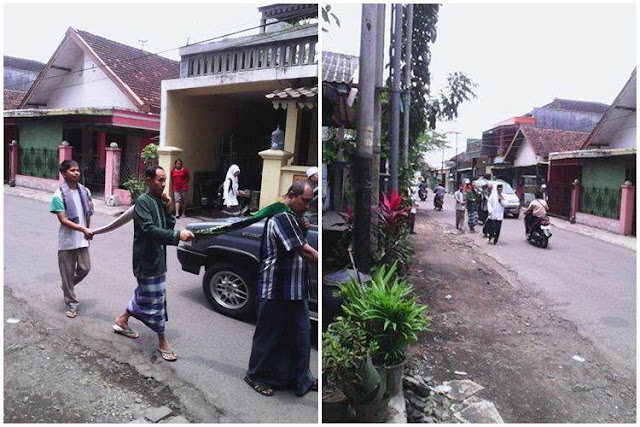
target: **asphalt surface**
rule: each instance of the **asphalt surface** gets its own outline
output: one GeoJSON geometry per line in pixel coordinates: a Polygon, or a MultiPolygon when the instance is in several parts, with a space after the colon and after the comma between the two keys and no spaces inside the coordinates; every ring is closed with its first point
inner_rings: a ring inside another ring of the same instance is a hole
{"type": "MultiPolygon", "coordinates": [[[[522,214],[519,219],[504,218],[498,245],[488,244],[482,236],[481,227],[476,227],[475,234],[470,233],[465,219],[464,233],[481,246],[483,253],[489,255],[516,275],[521,285],[542,292],[552,301],[559,314],[576,325],[579,334],[589,339],[605,354],[624,377],[635,377],[636,367],[636,253],[628,249],[590,237],[553,227],[548,249],[541,249],[527,242],[524,233],[524,220],[522,214]]],[[[420,204],[420,212],[427,214],[441,223],[455,227],[454,201],[452,195],[446,195],[443,211],[433,211],[433,193],[429,192],[428,199],[420,204]]],[[[552,225],[561,219],[551,218],[552,225]]]]}
{"type": "MultiPolygon", "coordinates": [[[[92,271],[75,290],[80,302],[78,318],[66,319],[57,263],[57,237],[58,221],[44,202],[5,195],[4,216],[5,237],[4,250],[4,282],[16,298],[27,301],[49,319],[48,328],[69,328],[81,339],[103,349],[107,349],[115,360],[131,364],[140,372],[160,378],[175,378],[177,384],[188,384],[177,392],[183,396],[199,396],[190,403],[192,412],[206,414],[208,408],[196,406],[214,405],[221,421],[263,423],[316,423],[318,418],[318,396],[313,391],[301,398],[288,391],[279,392],[273,397],[264,397],[251,390],[243,381],[249,359],[254,325],[223,316],[212,310],[204,297],[201,287],[202,274],[198,276],[182,271],[173,246],[168,248],[168,320],[166,334],[180,358],[176,363],[158,363],[154,353],[157,346],[157,336],[136,319],[131,319],[130,326],[140,333],[140,338],[133,340],[114,334],[111,329],[114,319],[124,311],[136,284],[131,268],[133,227],[132,222],[112,232],[95,237],[90,248],[92,271]]],[[[92,229],[111,222],[114,218],[97,214],[92,219],[92,229]]],[[[317,351],[312,348],[311,369],[316,376],[318,371],[317,351]]],[[[189,223],[189,218],[179,219],[178,229],[189,223]]]]}

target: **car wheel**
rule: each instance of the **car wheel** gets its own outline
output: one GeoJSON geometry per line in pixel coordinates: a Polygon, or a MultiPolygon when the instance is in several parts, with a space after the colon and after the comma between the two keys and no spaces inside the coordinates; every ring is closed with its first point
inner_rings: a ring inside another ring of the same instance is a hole
{"type": "Polygon", "coordinates": [[[225,315],[236,318],[249,318],[255,316],[255,293],[254,286],[255,278],[243,268],[241,266],[228,263],[217,263],[208,267],[203,279],[203,291],[207,300],[213,307],[217,311],[225,315]]]}

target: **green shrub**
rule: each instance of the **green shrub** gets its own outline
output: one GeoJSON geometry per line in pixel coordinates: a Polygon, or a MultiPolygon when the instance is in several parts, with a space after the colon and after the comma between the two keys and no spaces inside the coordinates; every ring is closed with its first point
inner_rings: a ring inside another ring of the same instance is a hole
{"type": "Polygon", "coordinates": [[[131,194],[132,203],[135,203],[139,196],[146,192],[146,184],[144,180],[142,180],[136,176],[132,175],[127,181],[122,184],[122,188],[123,187],[128,190],[131,194]]]}
{"type": "Polygon", "coordinates": [[[378,351],[372,354],[374,362],[392,365],[402,362],[405,358],[406,347],[410,344],[417,342],[419,333],[425,330],[431,322],[426,314],[428,307],[420,304],[413,294],[413,286],[397,276],[397,266],[395,262],[391,268],[381,267],[374,275],[371,280],[360,285],[356,279],[340,286],[339,296],[343,299],[342,308],[348,320],[357,324],[365,331],[370,342],[375,342],[378,347],[378,351]]]}
{"type": "Polygon", "coordinates": [[[324,390],[331,393],[341,389],[349,399],[356,403],[365,403],[370,402],[380,395],[381,380],[371,361],[369,353],[377,351],[377,346],[358,325],[342,317],[338,317],[335,323],[331,324],[327,331],[323,334],[322,357],[322,363],[324,390]]]}
{"type": "Polygon", "coordinates": [[[154,143],[149,143],[141,152],[141,157],[143,158],[144,164],[149,167],[151,162],[158,159],[158,145],[154,143]]]}

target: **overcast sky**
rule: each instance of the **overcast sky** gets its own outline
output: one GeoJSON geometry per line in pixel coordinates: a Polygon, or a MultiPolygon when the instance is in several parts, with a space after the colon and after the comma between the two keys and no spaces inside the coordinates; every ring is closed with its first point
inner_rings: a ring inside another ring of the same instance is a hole
{"type": "MultiPolygon", "coordinates": [[[[431,72],[433,84],[432,93],[436,93],[444,85],[447,74],[456,71],[462,71],[479,85],[476,91],[478,98],[461,107],[459,119],[454,122],[438,124],[438,131],[460,131],[458,149],[463,152],[467,138],[480,138],[483,132],[502,120],[529,112],[534,107],[541,106],[558,98],[611,103],[626,82],[636,64],[636,6],[631,4],[623,5],[508,5],[445,4],[440,8],[437,39],[432,48],[431,72]]],[[[341,28],[331,25],[329,34],[323,33],[323,49],[349,54],[358,55],[361,4],[332,4],[333,10],[341,21],[341,28]]],[[[440,166],[442,152],[426,156],[432,166],[440,166]]],[[[453,157],[455,151],[453,147],[445,152],[445,158],[453,157]]],[[[387,15],[386,26],[388,33],[389,19],[387,15]]],[[[387,32],[386,43],[390,40],[387,32]]]]}
{"type": "MultiPolygon", "coordinates": [[[[138,47],[143,46],[139,40],[147,40],[143,48],[150,52],[160,52],[172,49],[162,55],[175,60],[180,60],[177,48],[187,44],[187,40],[191,43],[226,34],[230,32],[257,26],[260,22],[260,14],[257,9],[264,4],[138,4],[93,4],[58,4],[34,5],[4,4],[4,54],[7,55],[47,62],[63,38],[68,27],[72,27],[125,44],[138,47]]],[[[233,37],[237,37],[258,33],[257,29],[233,37]]]]}

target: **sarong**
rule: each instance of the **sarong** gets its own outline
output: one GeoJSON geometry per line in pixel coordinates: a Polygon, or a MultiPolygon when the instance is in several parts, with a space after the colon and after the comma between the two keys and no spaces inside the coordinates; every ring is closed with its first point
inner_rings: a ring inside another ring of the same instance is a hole
{"type": "Polygon", "coordinates": [[[470,228],[474,228],[477,224],[479,221],[479,217],[478,212],[474,210],[475,211],[469,211],[468,214],[468,225],[470,228]]]}
{"type": "Polygon", "coordinates": [[[158,277],[144,278],[137,278],[138,285],[134,292],[133,298],[129,303],[127,307],[127,312],[132,316],[141,321],[151,329],[157,333],[163,333],[165,328],[165,322],[168,321],[168,315],[166,307],[166,275],[156,276],[158,277]]]}
{"type": "Polygon", "coordinates": [[[310,326],[308,300],[289,301],[258,299],[258,319],[254,335],[249,367],[246,375],[252,380],[269,386],[275,389],[295,389],[297,395],[302,395],[307,392],[314,382],[313,376],[309,368],[310,356],[310,326]]]}

